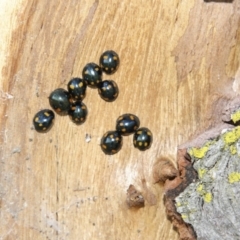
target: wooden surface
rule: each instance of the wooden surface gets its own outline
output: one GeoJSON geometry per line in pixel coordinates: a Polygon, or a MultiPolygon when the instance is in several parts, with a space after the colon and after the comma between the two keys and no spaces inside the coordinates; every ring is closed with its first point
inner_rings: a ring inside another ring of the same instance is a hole
{"type": "Polygon", "coordinates": [[[138,0],[80,1],[17,0],[5,1],[1,0],[0,5],[0,19],[1,35],[0,39],[1,91],[0,125],[1,129],[0,196],[0,239],[77,239],[156,240],[176,240],[178,236],[167,219],[163,203],[163,191],[161,186],[152,182],[152,166],[160,155],[176,155],[177,146],[188,140],[193,135],[209,126],[211,122],[210,107],[215,99],[223,95],[231,95],[238,92],[239,78],[237,73],[239,68],[240,33],[239,29],[240,3],[236,0],[231,3],[217,2],[206,2],[198,0],[180,1],[153,0],[145,1],[138,0]],[[74,125],[68,117],[56,116],[54,127],[46,134],[37,133],[32,127],[32,118],[37,111],[44,108],[49,108],[48,97],[51,91],[59,87],[66,88],[66,84],[72,77],[81,76],[82,69],[87,62],[97,62],[101,53],[108,49],[113,49],[119,54],[121,62],[119,70],[112,76],[104,75],[104,79],[112,79],[116,81],[120,90],[119,98],[111,104],[100,99],[96,90],[88,89],[84,103],[88,106],[89,114],[86,123],[80,126],[74,125]],[[134,113],[140,118],[141,126],[149,127],[154,137],[152,147],[143,153],[133,147],[132,136],[125,137],[122,149],[118,154],[111,156],[104,155],[99,145],[101,137],[106,131],[114,129],[117,117],[124,113],[134,113]],[[145,207],[138,210],[129,209],[126,205],[126,191],[131,183],[142,192],[146,200],[145,207]],[[91,134],[91,141],[86,143],[85,134],[91,134]]]}

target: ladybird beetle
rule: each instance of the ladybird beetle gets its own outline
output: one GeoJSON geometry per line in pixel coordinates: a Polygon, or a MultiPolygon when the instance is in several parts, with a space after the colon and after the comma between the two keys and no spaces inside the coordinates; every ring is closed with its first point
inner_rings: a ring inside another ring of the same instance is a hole
{"type": "Polygon", "coordinates": [[[61,88],[57,88],[59,89],[55,89],[50,95],[49,98],[49,102],[52,108],[58,113],[63,115],[67,114],[70,108],[70,94],[65,90],[61,88]]]}
{"type": "Polygon", "coordinates": [[[88,86],[93,87],[91,88],[96,88],[98,85],[102,80],[102,69],[97,64],[93,63],[87,63],[83,69],[82,74],[83,78],[88,86]]]}
{"type": "Polygon", "coordinates": [[[77,101],[81,101],[85,98],[87,85],[86,84],[84,80],[80,78],[72,78],[68,83],[68,92],[69,92],[72,99],[72,100],[77,101]]]}
{"type": "Polygon", "coordinates": [[[84,123],[87,117],[88,111],[86,105],[82,102],[74,102],[76,103],[72,103],[69,111],[69,115],[73,122],[77,124],[81,124],[84,123]]]}
{"type": "Polygon", "coordinates": [[[118,96],[119,91],[118,88],[117,84],[112,80],[105,80],[100,83],[99,82],[98,88],[98,92],[101,98],[105,100],[106,101],[110,102],[115,100],[118,96]]]}
{"type": "Polygon", "coordinates": [[[33,119],[33,124],[36,131],[41,132],[46,132],[52,127],[55,116],[53,111],[48,109],[44,109],[36,113],[33,119]]]}
{"type": "Polygon", "coordinates": [[[120,62],[119,57],[117,53],[111,50],[107,50],[109,51],[105,51],[100,57],[100,61],[99,59],[100,65],[100,66],[105,73],[108,74],[112,74],[116,72],[118,68],[120,62]]]}
{"type": "Polygon", "coordinates": [[[111,155],[117,153],[121,148],[123,143],[121,134],[117,131],[107,131],[109,132],[105,133],[101,140],[101,145],[100,143],[101,148],[105,154],[111,155]]]}
{"type": "Polygon", "coordinates": [[[127,113],[128,114],[124,114],[119,117],[118,118],[116,122],[116,130],[121,133],[121,135],[125,136],[129,135],[133,133],[138,129],[140,125],[140,121],[138,117],[133,114],[127,113]]]}
{"type": "Polygon", "coordinates": [[[134,134],[133,137],[133,141],[134,147],[138,148],[139,150],[143,151],[149,148],[151,148],[150,147],[152,143],[152,134],[150,130],[148,128],[142,127],[143,128],[139,128],[134,134]]]}

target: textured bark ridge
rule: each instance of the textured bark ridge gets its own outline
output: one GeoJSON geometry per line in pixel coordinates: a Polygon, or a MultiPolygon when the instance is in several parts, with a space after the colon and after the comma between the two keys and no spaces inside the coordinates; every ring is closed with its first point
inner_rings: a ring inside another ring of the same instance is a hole
{"type": "Polygon", "coordinates": [[[227,104],[222,114],[222,124],[217,124],[211,129],[202,134],[192,141],[180,147],[178,151],[178,165],[179,175],[173,181],[167,180],[165,183],[166,194],[165,195],[165,204],[168,215],[177,229],[181,239],[189,239],[210,240],[221,239],[225,240],[240,239],[240,179],[240,126],[237,126],[240,119],[240,102],[235,99],[232,104],[227,104]]]}
{"type": "Polygon", "coordinates": [[[189,240],[194,240],[196,239],[196,235],[191,225],[185,222],[184,221],[181,215],[177,212],[175,204],[175,198],[182,192],[186,189],[189,184],[197,179],[197,172],[194,170],[192,165],[190,161],[189,162],[190,158],[185,149],[180,149],[182,150],[178,150],[178,165],[179,175],[173,180],[167,180],[165,183],[165,188],[166,192],[164,198],[164,203],[166,208],[166,212],[169,218],[172,222],[174,226],[178,231],[180,236],[180,239],[189,240]]]}

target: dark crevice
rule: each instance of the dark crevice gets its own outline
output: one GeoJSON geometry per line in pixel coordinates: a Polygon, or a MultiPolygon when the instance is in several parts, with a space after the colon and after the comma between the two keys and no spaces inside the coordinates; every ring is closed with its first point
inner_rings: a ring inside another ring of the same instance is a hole
{"type": "Polygon", "coordinates": [[[166,195],[168,198],[175,199],[179,194],[185,190],[187,186],[197,179],[197,173],[196,171],[191,164],[190,165],[186,167],[186,170],[185,175],[183,180],[177,187],[172,190],[167,191],[166,195]]]}
{"type": "Polygon", "coordinates": [[[233,120],[229,120],[231,121],[222,121],[225,123],[235,126],[239,126],[240,124],[240,120],[234,123],[233,120]]]}

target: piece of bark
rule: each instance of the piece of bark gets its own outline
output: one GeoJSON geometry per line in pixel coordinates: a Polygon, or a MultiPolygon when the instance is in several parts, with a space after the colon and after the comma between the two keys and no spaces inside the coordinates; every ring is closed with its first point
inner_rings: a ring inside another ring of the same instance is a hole
{"type": "Polygon", "coordinates": [[[197,137],[192,141],[179,147],[177,160],[178,164],[179,175],[173,181],[167,180],[165,184],[165,204],[167,213],[173,224],[179,232],[180,239],[206,239],[210,240],[221,239],[240,239],[240,224],[238,220],[240,216],[240,166],[239,162],[240,150],[240,126],[234,126],[239,120],[240,115],[239,98],[224,106],[222,113],[223,117],[219,116],[220,119],[224,120],[228,119],[233,125],[227,124],[218,125],[197,137]]]}
{"type": "Polygon", "coordinates": [[[128,205],[130,208],[133,207],[137,208],[144,207],[145,202],[144,198],[141,193],[142,192],[140,192],[136,189],[134,185],[130,185],[127,191],[127,197],[126,201],[128,205]]]}
{"type": "Polygon", "coordinates": [[[187,223],[192,225],[197,235],[198,239],[207,239],[211,240],[218,239],[240,239],[240,224],[239,220],[240,214],[240,166],[239,162],[240,150],[240,126],[232,129],[228,129],[216,138],[208,141],[200,148],[189,148],[188,151],[191,156],[193,168],[198,172],[198,179],[197,179],[187,186],[181,194],[175,198],[176,204],[175,204],[177,212],[181,214],[182,219],[187,223]]]}

